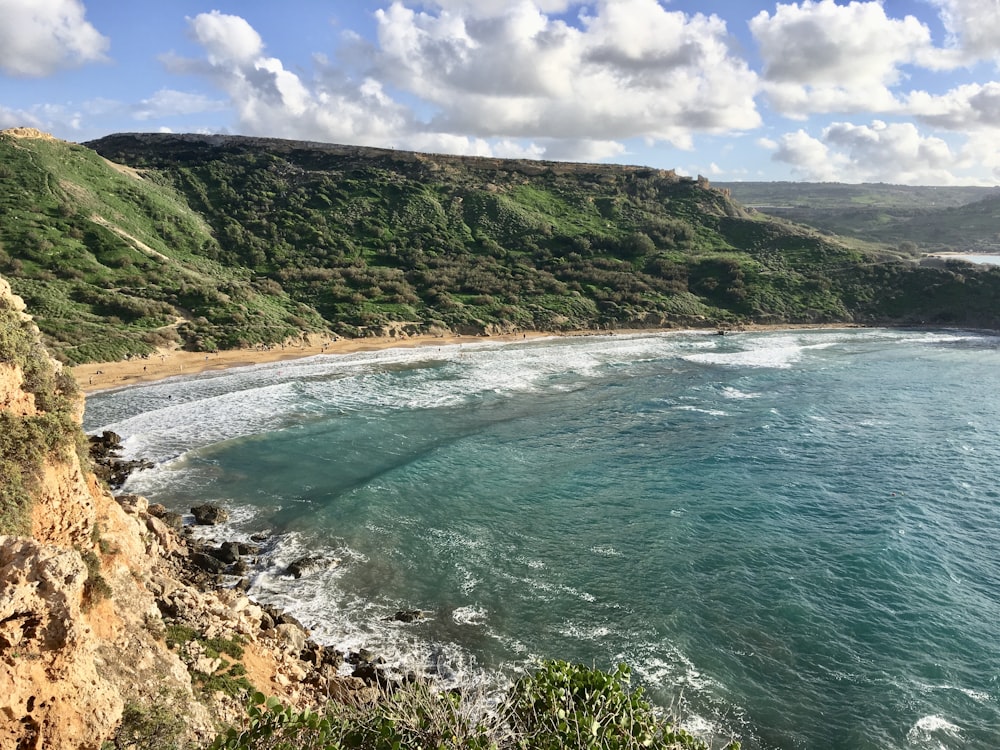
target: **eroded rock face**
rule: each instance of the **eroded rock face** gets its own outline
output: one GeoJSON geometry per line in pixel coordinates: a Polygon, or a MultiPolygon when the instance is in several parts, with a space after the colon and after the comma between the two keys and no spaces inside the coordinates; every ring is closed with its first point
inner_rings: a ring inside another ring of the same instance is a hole
{"type": "MultiPolygon", "coordinates": [[[[116,739],[126,708],[168,707],[171,717],[183,717],[177,741],[205,747],[223,724],[240,724],[244,711],[238,699],[203,688],[204,677],[230,667],[241,666],[249,684],[298,708],[319,706],[331,696],[359,705],[375,700],[383,677],[380,671],[369,674],[370,680],[338,677],[341,656],[310,641],[306,630],[289,615],[264,609],[236,590],[212,588],[195,566],[198,553],[231,568],[244,563],[242,556],[258,554],[257,546],[225,543],[206,556],[178,532],[180,517],[135,496],[113,497],[91,472],[82,469],[74,445],[65,445],[44,459],[32,498],[30,538],[0,536],[0,749],[35,750],[62,748],[99,750],[105,742],[116,739]],[[207,639],[223,639],[239,645],[243,655],[216,656],[205,649],[207,639]],[[168,627],[176,632],[170,647],[166,641],[168,627]],[[189,634],[178,643],[177,632],[189,634]]],[[[19,418],[36,415],[35,397],[24,389],[22,368],[0,361],[0,410],[19,418]]],[[[200,524],[224,522],[225,510],[210,505],[194,510],[200,524]]],[[[23,307],[0,277],[0,302],[21,311],[23,307]]]]}
{"type": "Polygon", "coordinates": [[[14,748],[99,748],[108,728],[119,722],[124,704],[120,693],[98,673],[95,660],[100,641],[86,622],[81,610],[88,573],[80,554],[72,550],[60,550],[38,544],[35,540],[0,537],[0,647],[4,668],[0,676],[0,746],[14,748]]]}
{"type": "Polygon", "coordinates": [[[0,362],[0,410],[6,411],[16,416],[32,416],[37,413],[34,394],[26,393],[20,389],[20,385],[23,381],[23,373],[19,365],[8,363],[0,362]]]}
{"type": "MultiPolygon", "coordinates": [[[[82,469],[72,436],[54,434],[63,441],[44,456],[32,483],[30,538],[0,535],[0,748],[98,748],[114,734],[127,703],[147,704],[165,688],[174,696],[178,710],[191,714],[191,739],[209,737],[214,728],[208,711],[194,700],[189,672],[149,626],[159,616],[153,596],[143,585],[151,569],[163,558],[164,550],[139,517],[129,516],[92,474],[82,469]]],[[[31,418],[39,412],[34,394],[25,389],[23,368],[16,363],[0,361],[0,411],[16,419],[31,418]]],[[[0,277],[0,304],[26,319],[20,299],[12,295],[8,283],[0,277]]],[[[82,415],[82,398],[74,413],[78,421],[82,415]]],[[[136,515],[145,507],[139,502],[132,505],[136,515]]],[[[46,356],[41,348],[30,357],[46,356]]]]}

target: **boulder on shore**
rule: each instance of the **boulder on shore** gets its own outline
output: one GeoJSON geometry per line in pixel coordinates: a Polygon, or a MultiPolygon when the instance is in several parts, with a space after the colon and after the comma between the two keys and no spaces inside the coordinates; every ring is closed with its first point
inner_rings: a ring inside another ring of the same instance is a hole
{"type": "Polygon", "coordinates": [[[410,623],[424,619],[425,615],[421,610],[412,609],[414,610],[399,610],[391,617],[386,618],[387,621],[396,621],[404,623],[410,623]]]}
{"type": "Polygon", "coordinates": [[[197,525],[215,525],[223,523],[229,519],[229,512],[212,502],[190,508],[197,525]]]}
{"type": "Polygon", "coordinates": [[[291,576],[297,579],[305,575],[313,573],[336,565],[336,561],[321,556],[313,555],[308,555],[299,558],[291,562],[283,571],[283,575],[291,576]]]}

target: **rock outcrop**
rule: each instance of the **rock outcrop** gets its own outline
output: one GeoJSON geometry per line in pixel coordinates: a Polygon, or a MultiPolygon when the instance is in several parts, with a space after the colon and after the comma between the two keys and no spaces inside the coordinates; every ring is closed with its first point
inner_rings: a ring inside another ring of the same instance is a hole
{"type": "MultiPolygon", "coordinates": [[[[144,584],[164,550],[133,517],[128,516],[110,494],[82,464],[73,442],[77,436],[57,433],[44,439],[53,443],[30,476],[30,537],[0,536],[0,748],[99,748],[120,723],[126,706],[148,704],[157,698],[165,686],[173,692],[178,708],[185,711],[192,736],[208,738],[215,729],[210,712],[196,697],[185,665],[147,625],[160,617],[153,597],[144,584]]],[[[46,413],[37,403],[55,400],[49,393],[26,386],[23,361],[4,361],[0,362],[0,410],[10,420],[33,420],[37,428],[46,413]]],[[[44,355],[35,330],[4,280],[0,287],[0,304],[6,313],[7,335],[22,337],[3,352],[8,360],[18,353],[36,372],[44,355]]],[[[83,405],[74,407],[78,419],[83,405]]],[[[35,372],[35,380],[46,381],[35,372]]]]}
{"type": "MultiPolygon", "coordinates": [[[[135,495],[113,496],[86,464],[87,447],[79,428],[82,402],[68,407],[77,421],[76,428],[47,439],[52,447],[28,476],[30,487],[30,534],[0,536],[0,747],[33,750],[45,748],[99,749],[110,740],[118,746],[142,746],[142,732],[153,732],[146,741],[207,744],[223,726],[240,722],[245,708],[240,696],[251,687],[299,708],[320,706],[331,697],[359,705],[376,699],[387,680],[372,661],[354,655],[355,676],[339,676],[343,655],[313,642],[294,618],[257,604],[221,577],[247,570],[247,557],[258,553],[253,545],[227,543],[211,546],[197,543],[178,531],[180,517],[135,495]],[[218,563],[206,572],[205,559],[218,563]]],[[[31,362],[34,381],[57,383],[59,379],[34,373],[43,351],[35,328],[5,281],[0,278],[0,312],[7,317],[0,341],[0,419],[38,421],[45,403],[67,403],[27,383],[22,360],[31,362]]],[[[219,521],[224,509],[209,508],[212,518],[199,518],[201,523],[219,521]]],[[[8,496],[0,493],[0,520],[3,516],[8,496]]],[[[0,454],[1,471],[8,457],[0,454]]]]}

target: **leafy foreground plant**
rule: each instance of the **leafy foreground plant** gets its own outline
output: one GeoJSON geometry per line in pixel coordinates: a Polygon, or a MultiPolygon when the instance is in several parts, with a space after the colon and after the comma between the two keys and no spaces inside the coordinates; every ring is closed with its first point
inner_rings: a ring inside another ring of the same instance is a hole
{"type": "MultiPolygon", "coordinates": [[[[514,730],[517,747],[544,750],[562,748],[585,748],[597,750],[624,750],[630,748],[668,748],[672,750],[707,750],[707,746],[687,732],[658,716],[643,695],[642,687],[630,688],[630,668],[622,663],[612,673],[561,661],[551,661],[534,674],[518,681],[513,687],[510,720],[514,730]]],[[[739,742],[729,744],[730,750],[738,750],[739,742]]]]}
{"type": "MultiPolygon", "coordinates": [[[[593,750],[626,750],[632,748],[659,748],[665,750],[709,750],[706,744],[656,714],[640,688],[630,689],[630,669],[623,664],[611,673],[561,661],[546,662],[539,671],[516,682],[499,705],[489,709],[486,701],[467,699],[457,692],[442,692],[425,685],[405,685],[370,706],[354,707],[331,702],[323,714],[310,711],[298,712],[258,692],[251,696],[243,729],[232,728],[214,741],[209,750],[400,750],[406,748],[461,748],[471,750],[540,750],[570,748],[593,750]]],[[[732,742],[727,750],[739,750],[739,743],[732,742]]]]}

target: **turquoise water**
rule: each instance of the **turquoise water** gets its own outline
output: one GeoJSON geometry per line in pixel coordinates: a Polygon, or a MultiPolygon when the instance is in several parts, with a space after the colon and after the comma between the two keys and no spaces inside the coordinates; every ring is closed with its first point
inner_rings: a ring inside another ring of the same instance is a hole
{"type": "Polygon", "coordinates": [[[399,350],[305,359],[138,386],[88,398],[87,429],[110,428],[124,436],[128,453],[160,462],[156,469],[135,475],[126,487],[181,511],[208,499],[233,511],[226,539],[273,531],[251,593],[292,610],[326,642],[375,648],[397,663],[435,669],[445,681],[476,681],[486,671],[514,671],[543,656],[607,666],[625,660],[658,704],[671,707],[697,733],[741,738],[746,748],[1000,748],[1000,416],[1000,338],[975,333],[869,330],[747,333],[725,336],[697,333],[603,336],[399,350]],[[288,562],[306,553],[326,555],[332,566],[296,581],[280,573],[288,562]],[[382,620],[401,608],[423,608],[428,621],[406,625],[382,620]]]}

